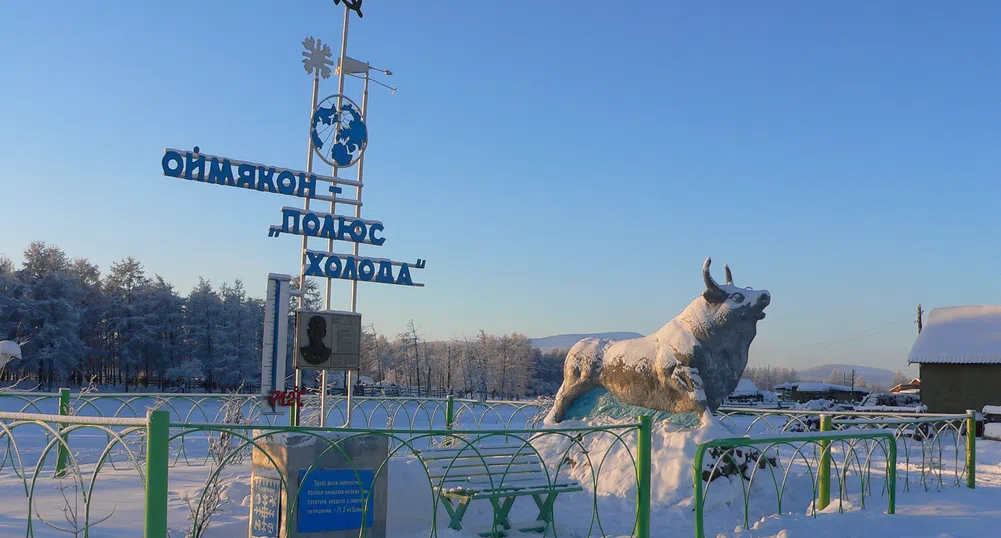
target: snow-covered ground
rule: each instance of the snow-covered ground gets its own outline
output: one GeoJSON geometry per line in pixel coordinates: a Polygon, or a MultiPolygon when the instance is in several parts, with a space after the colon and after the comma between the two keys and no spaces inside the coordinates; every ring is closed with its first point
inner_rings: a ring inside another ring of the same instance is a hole
{"type": "MultiPolygon", "coordinates": [[[[909,491],[905,491],[902,474],[898,479],[896,515],[885,514],[887,499],[882,489],[882,462],[877,458],[871,496],[867,496],[862,510],[856,482],[848,480],[848,499],[839,514],[838,494],[832,490],[833,505],[815,517],[809,514],[814,492],[806,469],[795,465],[783,494],[782,515],[776,515],[775,488],[770,478],[762,475],[752,484],[749,511],[752,529],[743,529],[743,485],[738,478],[718,478],[709,485],[705,506],[706,536],[808,536],[812,538],[855,536],[989,536],[1001,527],[1001,442],[978,440],[977,490],[949,486],[954,480],[948,457],[943,457],[945,488],[931,481],[926,491],[912,468],[909,491]]],[[[594,466],[601,464],[596,495],[590,477],[595,468],[577,463],[563,472],[585,484],[585,492],[561,494],[555,508],[557,536],[630,536],[635,518],[635,473],[630,452],[635,446],[634,434],[618,444],[609,436],[599,436],[586,445],[594,466]]],[[[71,535],[40,522],[39,516],[53,525],[68,529],[65,508],[74,502],[73,479],[53,479],[51,470],[43,470],[32,484],[31,472],[47,437],[36,425],[15,429],[16,453],[7,448],[0,478],[0,536],[24,536],[29,522],[25,490],[33,488],[32,535],[45,538],[71,535]],[[30,474],[27,483],[14,475],[9,456],[17,453],[30,474]],[[69,503],[65,502],[58,488],[65,485],[69,503]]],[[[743,435],[749,424],[723,424],[715,422],[693,431],[662,423],[653,427],[652,536],[693,536],[692,463],[696,443],[715,438],[743,435]]],[[[93,538],[142,536],[143,505],[142,483],[138,472],[118,464],[119,469],[106,468],[99,473],[92,493],[91,522],[113,515],[90,531],[93,538]]],[[[413,454],[392,459],[389,468],[388,536],[408,538],[430,536],[433,500],[423,467],[413,454]]],[[[212,520],[206,538],[217,538],[248,535],[250,466],[247,462],[227,467],[223,473],[225,503],[212,520]]],[[[179,464],[169,470],[169,525],[180,537],[187,528],[190,509],[185,497],[195,504],[210,467],[179,464]]],[[[108,440],[104,433],[92,429],[76,431],[69,437],[88,489],[94,463],[108,440]]],[[[488,501],[474,501],[469,507],[462,531],[448,530],[445,508],[438,506],[437,536],[450,538],[471,537],[488,526],[492,512],[488,501]]],[[[534,443],[547,462],[561,457],[567,439],[551,436],[534,443]]],[[[517,499],[511,517],[513,522],[533,520],[537,512],[531,499],[517,499]]],[[[205,443],[193,440],[187,448],[190,456],[204,455],[205,443]]],[[[484,422],[505,423],[504,417],[484,422]]],[[[46,466],[50,468],[54,455],[48,458],[46,466]]],[[[565,428],[581,424],[565,423],[565,428]]]]}

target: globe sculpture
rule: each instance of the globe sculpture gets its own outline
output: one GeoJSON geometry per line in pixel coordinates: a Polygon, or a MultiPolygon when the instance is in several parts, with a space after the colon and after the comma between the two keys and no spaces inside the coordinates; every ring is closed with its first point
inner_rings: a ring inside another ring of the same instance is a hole
{"type": "Polygon", "coordinates": [[[333,95],[320,102],[313,114],[311,130],[311,143],[316,154],[327,164],[338,167],[349,167],[356,163],[366,148],[368,139],[367,128],[360,110],[355,103],[345,96],[333,95]],[[342,104],[338,110],[338,99],[342,104]]]}

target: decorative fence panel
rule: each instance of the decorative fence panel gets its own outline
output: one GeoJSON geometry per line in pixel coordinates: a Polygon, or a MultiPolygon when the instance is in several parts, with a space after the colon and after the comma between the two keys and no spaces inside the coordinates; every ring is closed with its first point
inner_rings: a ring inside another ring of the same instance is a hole
{"type": "MultiPolygon", "coordinates": [[[[808,511],[814,515],[830,506],[833,468],[839,511],[843,510],[845,503],[854,497],[865,507],[866,497],[872,495],[873,476],[881,473],[873,466],[882,467],[883,484],[881,489],[887,496],[887,513],[894,513],[895,505],[897,449],[893,431],[853,431],[849,432],[832,432],[777,434],[718,439],[702,443],[697,447],[693,464],[695,527],[696,538],[704,538],[706,502],[712,485],[720,479],[729,486],[732,478],[738,482],[743,526],[747,530],[751,521],[752,499],[759,502],[754,508],[764,513],[784,513],[784,502],[787,512],[789,491],[805,485],[809,490],[811,502],[808,511]],[[774,505],[765,501],[769,490],[774,492],[774,505]],[[767,485],[751,493],[763,480],[767,485]]],[[[728,520],[722,523],[732,528],[728,520]]]]}
{"type": "Polygon", "coordinates": [[[905,491],[909,491],[912,483],[925,489],[962,486],[975,487],[975,474],[970,474],[971,458],[975,458],[975,436],[967,436],[966,432],[972,422],[975,432],[975,414],[957,415],[917,413],[851,412],[822,412],[799,410],[770,410],[754,408],[721,408],[717,414],[720,421],[748,434],[760,435],[774,433],[887,429],[892,431],[902,457],[897,467],[905,491]],[[821,417],[829,417],[829,423],[823,424],[821,417]]]}

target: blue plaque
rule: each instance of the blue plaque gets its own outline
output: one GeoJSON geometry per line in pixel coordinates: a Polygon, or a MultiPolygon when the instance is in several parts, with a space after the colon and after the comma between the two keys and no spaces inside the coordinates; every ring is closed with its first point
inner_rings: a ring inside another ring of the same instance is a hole
{"type": "Polygon", "coordinates": [[[254,476],[252,480],[251,532],[251,537],[274,538],[279,538],[280,515],[281,483],[280,479],[254,476]]]}
{"type": "Polygon", "coordinates": [[[301,470],[299,478],[300,488],[297,512],[297,532],[309,532],[336,531],[361,528],[367,502],[367,513],[365,519],[365,527],[372,527],[374,520],[374,499],[370,497],[374,475],[373,470],[333,469],[313,469],[307,475],[306,470],[301,470]]]}

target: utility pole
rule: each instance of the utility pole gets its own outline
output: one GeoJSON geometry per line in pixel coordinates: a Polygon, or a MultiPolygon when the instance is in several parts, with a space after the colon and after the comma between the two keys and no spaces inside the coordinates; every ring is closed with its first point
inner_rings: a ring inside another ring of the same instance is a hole
{"type": "Polygon", "coordinates": [[[918,303],[917,310],[917,326],[918,334],[921,334],[923,324],[922,319],[923,316],[922,305],[918,303]]]}

